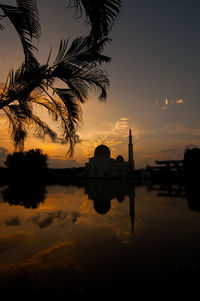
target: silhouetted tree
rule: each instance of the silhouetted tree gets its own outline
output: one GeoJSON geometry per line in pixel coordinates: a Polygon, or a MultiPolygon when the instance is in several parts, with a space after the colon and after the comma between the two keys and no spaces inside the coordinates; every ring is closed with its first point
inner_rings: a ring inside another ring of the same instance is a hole
{"type": "Polygon", "coordinates": [[[48,156],[47,155],[42,153],[43,152],[39,149],[32,149],[26,152],[14,152],[13,154],[9,154],[6,159],[5,164],[10,172],[11,174],[16,175],[16,174],[20,175],[24,175],[25,179],[28,175],[28,178],[33,177],[37,174],[39,178],[41,174],[47,167],[48,156]]]}
{"type": "Polygon", "coordinates": [[[32,169],[40,169],[38,170],[46,169],[48,164],[48,157],[45,153],[44,155],[40,149],[32,149],[26,152],[25,153],[25,159],[27,168],[32,169]]]}
{"type": "Polygon", "coordinates": [[[17,7],[9,6],[0,4],[0,8],[4,14],[0,16],[0,20],[5,17],[8,17],[14,25],[21,39],[25,55],[25,61],[16,72],[10,72],[7,82],[4,88],[0,93],[0,110],[2,109],[8,118],[11,132],[11,137],[14,143],[16,149],[23,150],[24,142],[27,136],[29,127],[34,128],[36,135],[41,136],[49,135],[53,141],[58,141],[62,143],[69,143],[69,154],[72,155],[76,141],[76,132],[81,120],[81,104],[87,100],[89,91],[100,91],[99,100],[105,100],[108,93],[106,93],[109,82],[107,75],[101,70],[100,65],[110,61],[110,58],[102,54],[104,47],[109,40],[108,35],[113,23],[119,12],[121,4],[121,0],[81,0],[67,1],[68,7],[76,9],[76,14],[80,17],[84,17],[91,26],[90,34],[86,37],[81,37],[74,39],[70,46],[69,41],[62,40],[56,58],[52,64],[50,64],[50,54],[45,65],[39,64],[33,54],[34,47],[33,38],[38,38],[40,30],[36,1],[26,0],[17,0],[17,7]],[[51,129],[47,123],[40,119],[35,110],[37,107],[45,109],[50,115],[54,121],[59,123],[59,133],[51,129]],[[54,86],[56,79],[60,79],[67,87],[62,89],[54,86]]]}
{"type": "Polygon", "coordinates": [[[13,154],[9,154],[7,157],[6,161],[4,163],[7,167],[7,168],[15,170],[22,169],[24,169],[25,165],[25,154],[22,152],[14,152],[13,154]]]}
{"type": "Polygon", "coordinates": [[[184,175],[185,181],[186,195],[189,208],[194,211],[195,210],[200,211],[200,182],[199,178],[200,168],[200,149],[198,148],[194,148],[192,149],[186,149],[184,155],[184,175]]]}
{"type": "Polygon", "coordinates": [[[184,153],[184,170],[185,176],[189,181],[190,179],[194,180],[199,173],[200,171],[200,150],[199,148],[195,148],[191,149],[187,148],[184,153]]]}
{"type": "Polygon", "coordinates": [[[187,183],[186,184],[186,195],[188,207],[193,211],[200,211],[200,187],[194,183],[192,185],[187,183]]]}

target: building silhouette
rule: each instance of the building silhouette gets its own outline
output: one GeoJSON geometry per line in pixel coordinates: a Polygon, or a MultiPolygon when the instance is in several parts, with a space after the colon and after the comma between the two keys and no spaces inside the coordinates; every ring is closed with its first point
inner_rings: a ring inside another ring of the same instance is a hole
{"type": "Polygon", "coordinates": [[[124,178],[133,176],[134,170],[133,147],[131,129],[129,131],[128,155],[128,161],[125,161],[123,157],[119,154],[116,159],[112,158],[111,159],[111,155],[109,147],[103,144],[97,146],[94,152],[94,157],[90,158],[89,157],[89,162],[85,164],[85,171],[84,176],[91,178],[124,178]]]}

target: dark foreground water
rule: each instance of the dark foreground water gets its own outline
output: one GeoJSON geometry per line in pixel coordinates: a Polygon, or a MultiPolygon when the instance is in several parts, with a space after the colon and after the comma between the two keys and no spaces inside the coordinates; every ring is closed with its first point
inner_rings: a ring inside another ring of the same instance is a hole
{"type": "Polygon", "coordinates": [[[0,287],[1,297],[20,296],[21,300],[48,299],[52,297],[61,300],[73,300],[79,297],[86,297],[92,299],[110,300],[114,297],[122,296],[124,300],[133,300],[136,295],[152,295],[161,300],[168,294],[172,296],[190,294],[199,290],[200,278],[200,213],[197,205],[194,209],[184,196],[184,192],[173,186],[173,190],[150,190],[150,186],[134,186],[133,183],[121,181],[104,181],[96,180],[86,182],[78,185],[37,187],[39,186],[13,187],[1,187],[0,210],[0,287]]]}

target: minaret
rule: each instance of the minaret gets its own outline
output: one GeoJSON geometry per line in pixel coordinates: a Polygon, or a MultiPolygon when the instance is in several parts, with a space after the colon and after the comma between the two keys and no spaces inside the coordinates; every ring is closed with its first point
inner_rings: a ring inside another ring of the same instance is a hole
{"type": "Polygon", "coordinates": [[[129,129],[129,137],[128,152],[128,162],[132,170],[134,169],[134,165],[133,154],[133,149],[132,138],[131,129],[129,129]]]}

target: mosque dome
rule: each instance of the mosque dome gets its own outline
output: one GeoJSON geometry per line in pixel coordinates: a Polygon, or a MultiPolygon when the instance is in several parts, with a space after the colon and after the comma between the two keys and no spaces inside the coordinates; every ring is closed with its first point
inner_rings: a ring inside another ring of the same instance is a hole
{"type": "Polygon", "coordinates": [[[120,155],[118,155],[116,159],[117,162],[124,162],[124,158],[120,155]]]}
{"type": "Polygon", "coordinates": [[[110,150],[107,146],[102,144],[102,145],[97,146],[94,152],[94,157],[99,158],[99,157],[104,158],[110,158],[110,150]]]}

